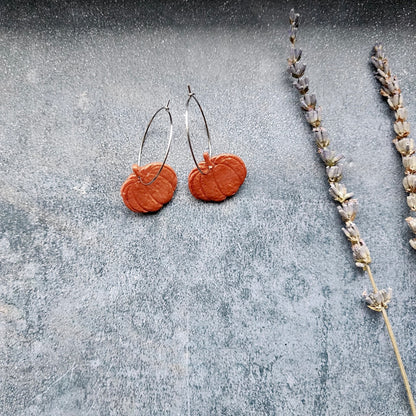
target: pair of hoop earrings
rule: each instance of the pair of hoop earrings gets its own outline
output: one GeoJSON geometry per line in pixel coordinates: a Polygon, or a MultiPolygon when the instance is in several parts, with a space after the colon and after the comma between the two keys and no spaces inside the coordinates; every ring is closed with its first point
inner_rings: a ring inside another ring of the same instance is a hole
{"type": "MultiPolygon", "coordinates": [[[[132,166],[133,171],[121,187],[121,195],[125,204],[131,211],[140,213],[155,212],[159,210],[172,199],[177,185],[177,177],[173,168],[166,164],[171,145],[173,133],[173,122],[168,102],[166,106],[159,108],[149,121],[142,139],[137,163],[132,166]],[[170,124],[168,139],[168,145],[162,163],[156,161],[141,167],[141,158],[144,144],[150,127],[156,116],[163,110],[168,113],[170,124]]],[[[236,193],[244,181],[247,171],[243,160],[236,155],[224,153],[211,157],[211,140],[205,115],[200,104],[188,85],[188,97],[185,116],[187,138],[192,157],[196,166],[190,173],[188,177],[188,184],[190,192],[195,198],[205,201],[214,201],[219,202],[236,193]],[[193,99],[197,105],[204,121],[208,144],[208,152],[203,153],[203,161],[198,163],[191,142],[188,111],[189,103],[193,99]]]]}

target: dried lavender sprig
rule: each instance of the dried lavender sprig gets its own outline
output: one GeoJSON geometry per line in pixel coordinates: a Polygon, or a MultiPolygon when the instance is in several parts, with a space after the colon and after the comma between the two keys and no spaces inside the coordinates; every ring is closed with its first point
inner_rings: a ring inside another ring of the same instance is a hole
{"type": "MultiPolygon", "coordinates": [[[[301,95],[301,107],[305,112],[306,119],[312,128],[321,158],[325,164],[330,186],[329,192],[335,201],[340,203],[337,208],[342,219],[345,223],[345,228],[342,229],[352,246],[353,256],[356,266],[364,269],[367,273],[374,291],[369,294],[363,293],[368,308],[382,313],[402,376],[413,416],[416,416],[416,408],[408,379],[387,313],[388,304],[391,299],[391,289],[384,289],[378,290],[370,268],[371,258],[369,250],[360,236],[358,228],[354,222],[358,207],[357,199],[352,199],[353,194],[348,192],[346,186],[341,183],[342,171],[338,163],[342,156],[337,156],[335,152],[329,149],[330,142],[327,131],[322,127],[322,109],[317,104],[316,95],[308,93],[309,89],[309,80],[303,81],[306,68],[300,61],[302,54],[301,49],[295,49],[300,16],[292,9],[289,16],[290,24],[290,38],[291,48],[288,72],[297,80],[293,83],[301,95]],[[307,85],[306,89],[298,87],[303,85],[307,85]]],[[[408,124],[406,124],[407,112],[402,110],[402,100],[396,77],[388,80],[385,74],[389,74],[388,61],[379,55],[376,64],[378,75],[382,80],[382,94],[388,97],[389,105],[396,110],[397,123],[395,127],[397,135],[401,138],[397,142],[396,146],[403,156],[403,162],[407,170],[416,173],[416,159],[412,157],[413,142],[406,138],[408,134],[408,124]]],[[[411,217],[407,220],[412,231],[416,231],[416,218],[411,217]]],[[[412,189],[416,184],[412,179],[405,183],[405,188],[412,189]]],[[[409,206],[414,205],[416,211],[416,193],[414,198],[408,199],[409,206]]],[[[416,239],[414,239],[415,247],[416,249],[416,239]]]]}
{"type": "Polygon", "coordinates": [[[321,158],[326,166],[326,171],[330,185],[329,191],[334,200],[341,204],[338,208],[342,219],[346,222],[346,228],[344,231],[352,246],[352,251],[355,262],[358,267],[365,268],[371,261],[371,257],[368,249],[365,243],[359,236],[358,227],[353,223],[358,207],[357,199],[349,201],[353,194],[348,192],[344,184],[341,183],[342,175],[342,167],[338,162],[344,157],[329,148],[330,141],[327,132],[322,126],[322,108],[317,105],[316,95],[306,92],[298,86],[303,85],[305,79],[309,90],[309,83],[305,75],[306,65],[300,62],[303,50],[295,48],[297,34],[299,23],[299,15],[292,10],[290,17],[291,26],[290,31],[290,37],[291,47],[288,71],[295,80],[294,85],[301,94],[301,107],[305,112],[305,116],[307,121],[312,127],[321,158]],[[353,238],[349,238],[349,234],[347,230],[353,228],[355,232],[353,238]],[[353,205],[354,215],[345,214],[353,205]]]}
{"type": "MultiPolygon", "coordinates": [[[[403,103],[403,98],[397,77],[391,74],[389,66],[388,59],[384,56],[382,44],[377,43],[374,48],[374,52],[371,61],[376,69],[375,76],[381,85],[380,94],[386,98],[389,106],[395,113],[395,121],[393,126],[396,136],[393,142],[397,150],[402,157],[402,161],[405,169],[405,177],[403,182],[404,190],[410,194],[407,197],[407,203],[412,212],[416,212],[416,164],[415,145],[413,139],[409,138],[410,132],[410,125],[407,121],[408,112],[403,103]]],[[[415,216],[410,216],[405,219],[411,231],[416,235],[416,229],[413,225],[416,221],[415,216]]],[[[409,242],[412,248],[416,250],[416,238],[411,238],[409,242]]]]}

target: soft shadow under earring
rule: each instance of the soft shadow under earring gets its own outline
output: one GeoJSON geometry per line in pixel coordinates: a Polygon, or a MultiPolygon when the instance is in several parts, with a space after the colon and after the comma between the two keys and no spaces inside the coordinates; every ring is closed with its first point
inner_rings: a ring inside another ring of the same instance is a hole
{"type": "Polygon", "coordinates": [[[185,115],[187,138],[191,153],[196,166],[190,173],[188,179],[188,183],[191,194],[198,199],[206,201],[215,201],[219,202],[236,193],[245,180],[247,172],[245,164],[241,158],[232,154],[221,154],[211,157],[211,142],[210,135],[205,115],[200,104],[188,85],[188,92],[189,96],[186,105],[186,111],[185,115]],[[204,121],[208,142],[208,152],[203,153],[204,161],[198,163],[193,150],[191,142],[189,126],[189,117],[188,110],[191,99],[194,99],[200,111],[204,121]]]}
{"type": "Polygon", "coordinates": [[[177,185],[177,177],[175,172],[166,162],[170,150],[173,132],[173,123],[168,101],[166,106],[162,107],[156,111],[148,124],[142,140],[138,158],[138,163],[132,165],[133,174],[131,174],[121,187],[121,195],[125,204],[131,211],[143,213],[159,211],[163,205],[168,203],[172,198],[177,185]],[[162,163],[156,162],[150,163],[142,167],[140,166],[143,147],[150,127],[157,114],[163,110],[166,111],[169,117],[170,125],[168,136],[168,146],[162,163]]]}

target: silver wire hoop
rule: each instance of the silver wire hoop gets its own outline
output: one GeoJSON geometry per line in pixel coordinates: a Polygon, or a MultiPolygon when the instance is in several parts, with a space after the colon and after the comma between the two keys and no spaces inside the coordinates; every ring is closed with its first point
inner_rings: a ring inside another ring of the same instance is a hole
{"type": "Polygon", "coordinates": [[[167,104],[156,111],[150,120],[145,131],[141,144],[138,157],[138,166],[141,167],[141,160],[143,148],[147,137],[148,132],[152,123],[160,111],[165,110],[168,114],[170,122],[170,127],[168,135],[168,144],[162,164],[159,170],[155,176],[150,182],[146,183],[141,179],[140,175],[138,175],[138,179],[142,184],[147,186],[153,183],[157,179],[166,163],[167,158],[170,150],[172,140],[173,132],[173,122],[169,107],[170,99],[167,104]]]}
{"type": "Polygon", "coordinates": [[[190,86],[188,84],[188,93],[189,97],[186,103],[186,109],[185,116],[186,130],[188,142],[193,159],[196,166],[200,173],[204,175],[206,174],[200,168],[194,153],[192,145],[190,136],[189,121],[189,104],[192,98],[196,102],[204,121],[207,136],[209,155],[211,159],[211,142],[210,135],[205,115],[200,104],[195,95],[191,90],[190,86]]]}

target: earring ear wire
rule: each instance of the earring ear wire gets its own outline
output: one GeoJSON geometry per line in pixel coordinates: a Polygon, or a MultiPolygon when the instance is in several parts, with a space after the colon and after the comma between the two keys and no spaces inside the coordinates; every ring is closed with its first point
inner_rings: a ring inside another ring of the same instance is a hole
{"type": "Polygon", "coordinates": [[[168,143],[163,161],[158,172],[150,182],[144,183],[139,174],[138,178],[143,185],[150,185],[157,179],[165,165],[168,156],[170,151],[173,134],[173,122],[169,107],[170,99],[166,105],[158,109],[154,114],[150,120],[146,128],[144,135],[142,139],[140,148],[139,152],[137,165],[141,167],[141,160],[144,144],[146,140],[150,127],[152,123],[160,111],[165,110],[169,116],[170,126],[168,137],[168,143]]]}
{"type": "Polygon", "coordinates": [[[195,94],[191,90],[191,88],[188,84],[188,99],[186,103],[185,122],[186,126],[186,130],[188,142],[192,157],[197,168],[201,174],[205,174],[200,168],[197,160],[194,153],[191,141],[190,131],[189,124],[189,105],[191,100],[193,99],[197,105],[203,118],[204,123],[207,136],[208,147],[208,151],[209,157],[211,157],[212,151],[211,144],[211,140],[208,126],[206,118],[203,110],[199,102],[195,96],[195,94]]]}

